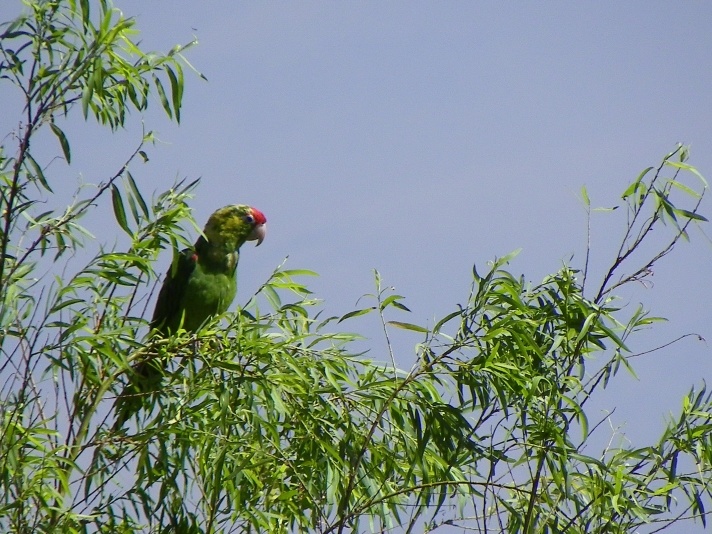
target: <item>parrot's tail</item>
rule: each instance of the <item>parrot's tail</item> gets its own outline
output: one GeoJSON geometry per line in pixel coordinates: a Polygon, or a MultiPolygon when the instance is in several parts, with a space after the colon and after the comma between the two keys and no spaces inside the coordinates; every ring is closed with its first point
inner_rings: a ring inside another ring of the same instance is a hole
{"type": "Polygon", "coordinates": [[[159,390],[161,381],[163,374],[158,362],[154,359],[149,359],[135,365],[132,369],[129,377],[129,381],[114,403],[114,412],[116,415],[116,420],[113,427],[113,431],[118,431],[128,420],[139,412],[144,406],[148,405],[153,393],[159,390]]]}

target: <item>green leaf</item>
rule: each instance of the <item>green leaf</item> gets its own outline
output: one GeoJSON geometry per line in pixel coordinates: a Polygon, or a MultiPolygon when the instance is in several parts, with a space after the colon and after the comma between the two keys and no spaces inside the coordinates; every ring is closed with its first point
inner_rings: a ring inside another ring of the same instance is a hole
{"type": "Polygon", "coordinates": [[[686,185],[676,180],[669,180],[669,184],[679,189],[695,199],[701,198],[701,195],[686,185]]]}
{"type": "Polygon", "coordinates": [[[175,116],[176,122],[180,123],[180,111],[182,99],[182,86],[173,70],[168,66],[166,66],[165,69],[169,79],[171,87],[171,94],[174,114],[175,116]]]}
{"type": "Polygon", "coordinates": [[[78,322],[70,326],[66,329],[62,331],[59,338],[60,342],[64,342],[75,332],[85,327],[86,325],[86,321],[78,321],[78,322]]]}
{"type": "Polygon", "coordinates": [[[696,168],[686,163],[678,162],[668,160],[664,162],[666,165],[684,170],[693,174],[698,178],[705,187],[708,187],[707,181],[705,179],[699,172],[696,168]]]}
{"type": "Polygon", "coordinates": [[[517,256],[521,253],[522,249],[523,248],[519,248],[500,258],[495,260],[494,263],[494,268],[497,269],[507,264],[513,260],[517,256]]]}
{"type": "Polygon", "coordinates": [[[59,302],[52,307],[51,313],[56,313],[66,307],[76,304],[85,302],[85,299],[74,298],[73,299],[69,299],[59,302]]]}
{"type": "Polygon", "coordinates": [[[590,206],[590,199],[586,188],[584,184],[581,189],[581,195],[585,206],[588,207],[590,206]]]}
{"type": "Polygon", "coordinates": [[[359,316],[364,315],[376,310],[376,307],[364,308],[366,309],[355,310],[347,313],[341,317],[338,321],[338,324],[348,319],[359,316]]]}
{"type": "Polygon", "coordinates": [[[29,163],[31,167],[33,172],[32,176],[38,180],[47,191],[53,194],[53,190],[50,187],[42,170],[40,166],[34,158],[33,158],[29,152],[26,152],[26,159],[29,163]]]}
{"type": "Polygon", "coordinates": [[[430,330],[424,327],[410,323],[403,322],[397,321],[388,321],[387,324],[399,328],[412,331],[423,333],[430,333],[430,330]]]}
{"type": "Polygon", "coordinates": [[[447,315],[439,321],[436,324],[433,328],[433,333],[438,333],[442,327],[447,323],[453,319],[462,315],[462,311],[457,311],[451,313],[447,315]]]}
{"type": "Polygon", "coordinates": [[[82,22],[85,27],[89,24],[90,13],[90,9],[89,0],[80,0],[80,4],[82,13],[82,22]]]}
{"type": "Polygon", "coordinates": [[[129,194],[127,197],[128,204],[133,217],[134,223],[140,225],[142,218],[138,213],[137,204],[133,196],[129,194]]]}
{"type": "Polygon", "coordinates": [[[709,220],[701,215],[695,212],[690,211],[680,208],[674,208],[675,213],[689,219],[701,221],[706,222],[709,220]]]}
{"type": "Polygon", "coordinates": [[[116,34],[120,31],[122,25],[120,21],[113,21],[113,16],[115,12],[110,6],[108,6],[104,11],[103,17],[101,23],[101,32],[106,42],[112,42],[116,38],[116,34]]]}
{"type": "Polygon", "coordinates": [[[591,323],[599,316],[598,312],[593,312],[588,315],[583,324],[577,336],[575,342],[578,343],[587,335],[590,329],[591,323]]]}
{"type": "Polygon", "coordinates": [[[128,225],[127,221],[126,214],[123,202],[121,195],[117,187],[113,183],[111,187],[112,197],[112,203],[116,220],[120,227],[130,236],[132,236],[132,233],[128,225]]]}
{"type": "Polygon", "coordinates": [[[397,301],[404,299],[404,297],[399,295],[391,295],[382,301],[380,305],[380,309],[381,311],[385,309],[389,306],[393,306],[408,312],[412,311],[404,305],[397,301]]]}
{"type": "Polygon", "coordinates": [[[264,295],[273,308],[276,310],[280,309],[281,305],[281,300],[278,294],[272,286],[267,284],[261,289],[264,295]]]}
{"type": "Polygon", "coordinates": [[[90,80],[87,80],[87,83],[85,83],[82,93],[81,103],[83,115],[86,120],[88,117],[88,113],[89,105],[93,96],[93,86],[90,80]]]}
{"type": "Polygon", "coordinates": [[[66,162],[69,164],[71,163],[71,155],[70,146],[68,141],[64,133],[54,122],[50,122],[50,127],[52,131],[58,139],[60,143],[66,162]]]}
{"type": "Polygon", "coordinates": [[[173,114],[162,83],[158,77],[154,74],[153,76],[154,84],[157,90],[159,98],[164,109],[167,114],[170,118],[173,118],[173,114]]]}
{"type": "Polygon", "coordinates": [[[630,353],[630,350],[614,331],[607,326],[603,322],[599,322],[597,326],[619,347],[625,351],[630,353]]]}
{"type": "Polygon", "coordinates": [[[410,312],[412,311],[409,308],[397,301],[395,302],[393,302],[393,306],[403,311],[410,312]]]}
{"type": "Polygon", "coordinates": [[[318,277],[319,275],[315,271],[304,269],[291,269],[287,270],[280,271],[284,274],[291,276],[307,276],[318,277]]]}
{"type": "Polygon", "coordinates": [[[593,208],[593,211],[598,212],[611,212],[616,210],[620,207],[618,206],[614,206],[612,207],[601,207],[593,208]]]}
{"type": "Polygon", "coordinates": [[[149,210],[147,205],[143,198],[137,185],[130,172],[126,171],[125,175],[133,197],[138,204],[145,218],[149,218],[149,210]]]}
{"type": "Polygon", "coordinates": [[[630,196],[635,192],[636,192],[638,188],[642,186],[641,182],[646,175],[655,168],[653,167],[648,167],[642,171],[639,175],[629,186],[622,195],[622,198],[625,199],[630,196]]]}
{"type": "Polygon", "coordinates": [[[693,493],[698,513],[702,523],[703,527],[706,528],[706,513],[704,503],[700,495],[699,491],[695,490],[693,493]]]}

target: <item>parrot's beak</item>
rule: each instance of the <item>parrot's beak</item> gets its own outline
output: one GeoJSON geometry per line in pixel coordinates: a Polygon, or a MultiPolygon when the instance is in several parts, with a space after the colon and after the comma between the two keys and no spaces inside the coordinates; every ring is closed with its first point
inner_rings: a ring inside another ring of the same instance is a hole
{"type": "Polygon", "coordinates": [[[247,239],[250,241],[257,241],[256,246],[260,245],[264,239],[266,235],[266,224],[259,224],[254,228],[247,239]]]}

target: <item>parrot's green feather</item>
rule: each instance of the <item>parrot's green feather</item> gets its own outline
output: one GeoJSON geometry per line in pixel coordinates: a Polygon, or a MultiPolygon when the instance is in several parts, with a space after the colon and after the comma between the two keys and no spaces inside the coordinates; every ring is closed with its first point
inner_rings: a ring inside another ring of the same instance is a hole
{"type": "Polygon", "coordinates": [[[195,332],[211,316],[223,313],[228,309],[236,294],[236,281],[235,274],[239,253],[235,251],[222,255],[222,262],[210,262],[207,242],[201,237],[193,249],[185,249],[178,255],[174,266],[168,271],[163,285],[160,291],[151,323],[151,327],[166,335],[174,333],[181,327],[188,331],[195,332]]]}
{"type": "MultiPolygon", "coordinates": [[[[201,236],[192,249],[186,249],[176,255],[160,290],[150,325],[153,333],[165,337],[175,333],[181,328],[191,332],[197,331],[210,317],[224,313],[235,298],[237,286],[235,273],[239,257],[239,249],[246,240],[257,240],[259,244],[264,237],[265,216],[257,210],[244,205],[235,205],[222,208],[211,215],[201,236]]],[[[115,428],[122,426],[124,422],[141,408],[148,394],[159,389],[162,376],[162,371],[157,362],[149,359],[134,366],[129,383],[117,399],[115,428]]]]}

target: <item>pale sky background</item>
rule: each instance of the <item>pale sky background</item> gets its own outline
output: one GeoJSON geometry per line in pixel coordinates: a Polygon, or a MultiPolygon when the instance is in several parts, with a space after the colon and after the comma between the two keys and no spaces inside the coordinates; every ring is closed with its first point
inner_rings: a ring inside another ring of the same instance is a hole
{"type": "MultiPolygon", "coordinates": [[[[473,262],[484,273],[486,262],[522,247],[510,270],[535,283],[567,262],[582,268],[586,243],[586,217],[578,192],[585,183],[594,206],[620,205],[620,193],[646,166],[655,165],[679,142],[691,144],[691,163],[712,180],[712,2],[271,2],[119,0],[115,3],[128,16],[137,16],[144,50],[164,50],[197,37],[200,43],[186,55],[209,82],[188,73],[181,126],[170,123],[157,105],[143,119],[163,142],[149,149],[150,162],[132,168],[133,176],[150,191],[167,189],[177,178],[203,178],[192,206],[201,225],[213,210],[228,203],[248,203],[261,209],[268,218],[268,236],[261,248],[244,247],[239,270],[239,302],[243,302],[288,254],[287,267],[313,269],[322,275],[308,284],[325,302],[326,314],[339,315],[355,308],[358,297],[373,290],[373,267],[403,296],[414,313],[389,318],[430,325],[467,299],[473,262]]],[[[646,350],[689,332],[700,333],[709,342],[686,341],[634,361],[639,381],[622,374],[593,409],[592,420],[617,406],[612,419],[638,447],[660,436],[668,413],[680,411],[682,394],[712,378],[711,288],[712,243],[694,228],[691,244],[685,243],[656,267],[651,288],[639,287],[625,293],[631,313],[638,303],[671,320],[630,341],[634,352],[646,350]]],[[[77,120],[67,127],[75,159],[71,168],[53,163],[71,191],[78,178],[96,183],[112,175],[140,138],[140,115],[136,113],[125,131],[113,134],[77,120]]],[[[624,210],[593,216],[591,281],[600,281],[624,230],[624,210]]],[[[419,337],[406,332],[395,335],[398,363],[409,369],[419,337]]],[[[20,121],[4,88],[0,93],[0,125],[5,133],[20,121]]],[[[388,359],[376,322],[362,321],[364,332],[372,337],[372,358],[388,359]]],[[[120,233],[108,212],[90,228],[110,244],[120,233]]],[[[20,1],[2,0],[2,21],[19,11],[20,1]]],[[[55,139],[47,137],[47,150],[58,151],[55,139]]],[[[711,202],[706,200],[703,214],[712,216],[711,202]]],[[[668,532],[692,532],[690,524],[668,532]]]]}

